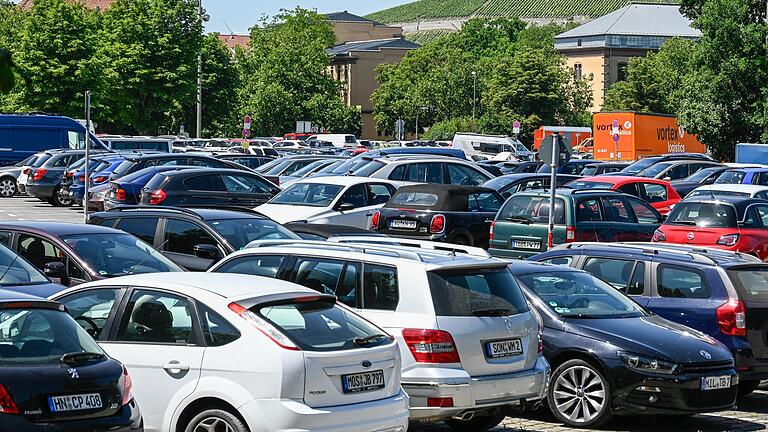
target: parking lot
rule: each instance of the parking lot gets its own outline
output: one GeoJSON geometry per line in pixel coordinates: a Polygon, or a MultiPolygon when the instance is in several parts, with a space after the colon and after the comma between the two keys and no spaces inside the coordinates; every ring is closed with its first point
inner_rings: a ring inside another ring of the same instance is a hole
{"type": "Polygon", "coordinates": [[[18,221],[22,220],[47,221],[74,222],[83,222],[83,212],[81,207],[54,208],[48,203],[37,199],[25,196],[18,196],[13,198],[6,198],[0,199],[0,221],[18,221]]]}

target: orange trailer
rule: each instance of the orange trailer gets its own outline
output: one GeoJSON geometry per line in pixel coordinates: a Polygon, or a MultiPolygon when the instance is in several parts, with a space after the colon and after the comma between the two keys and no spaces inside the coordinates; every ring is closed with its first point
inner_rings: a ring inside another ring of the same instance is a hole
{"type": "Polygon", "coordinates": [[[554,126],[542,126],[534,131],[534,140],[533,144],[534,150],[538,150],[544,137],[551,135],[554,133],[559,133],[563,138],[566,144],[570,145],[573,147],[579,145],[586,139],[592,137],[592,130],[587,127],[554,126]]]}
{"type": "Polygon", "coordinates": [[[672,153],[706,153],[706,147],[699,141],[695,135],[686,133],[683,127],[679,125],[676,116],[652,113],[626,112],[600,112],[594,114],[593,121],[594,153],[593,157],[597,160],[624,160],[631,161],[651,156],[672,153]],[[618,143],[614,138],[614,122],[618,122],[618,143]]]}

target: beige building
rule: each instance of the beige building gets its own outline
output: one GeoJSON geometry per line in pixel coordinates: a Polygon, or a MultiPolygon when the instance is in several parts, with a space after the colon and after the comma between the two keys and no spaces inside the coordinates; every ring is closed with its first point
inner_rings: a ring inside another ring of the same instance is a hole
{"type": "Polygon", "coordinates": [[[382,139],[387,137],[378,135],[373,115],[372,93],[378,88],[375,69],[381,64],[399,62],[409,51],[419,48],[419,44],[405,40],[400,27],[391,27],[345,12],[325,15],[333,26],[338,44],[327,50],[331,60],[328,71],[331,76],[342,83],[341,97],[348,106],[360,108],[363,122],[363,132],[360,138],[367,139],[382,139]]]}
{"type": "Polygon", "coordinates": [[[592,111],[599,111],[603,106],[607,89],[613,84],[626,78],[626,70],[629,60],[634,57],[645,57],[649,51],[657,51],[666,40],[675,37],[698,40],[702,34],[698,30],[691,27],[691,21],[680,13],[679,5],[671,4],[633,3],[559,35],[555,36],[555,49],[565,57],[567,64],[577,79],[585,79],[591,76],[594,101],[592,111]]]}

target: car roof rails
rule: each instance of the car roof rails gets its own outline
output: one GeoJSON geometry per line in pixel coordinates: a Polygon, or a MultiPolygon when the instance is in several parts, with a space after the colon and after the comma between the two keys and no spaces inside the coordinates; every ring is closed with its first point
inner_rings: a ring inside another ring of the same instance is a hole
{"type": "Polygon", "coordinates": [[[418,253],[414,251],[403,250],[402,248],[397,249],[393,249],[384,245],[361,244],[341,243],[331,243],[324,241],[284,239],[278,240],[258,240],[250,242],[245,248],[257,248],[277,246],[294,247],[300,247],[306,249],[317,249],[356,252],[395,258],[403,258],[417,261],[424,262],[423,257],[418,253]]]}
{"type": "MultiPolygon", "coordinates": [[[[266,219],[271,219],[263,213],[248,207],[229,206],[219,205],[188,205],[185,209],[210,210],[220,210],[229,211],[254,215],[262,217],[266,219]]],[[[164,207],[167,208],[179,208],[177,207],[164,207]]]]}
{"type": "Polygon", "coordinates": [[[142,211],[169,211],[182,213],[186,214],[191,215],[199,219],[203,219],[198,213],[193,210],[186,208],[181,207],[163,206],[153,206],[131,205],[120,205],[106,211],[107,213],[112,212],[119,212],[142,211]]]}
{"type": "Polygon", "coordinates": [[[557,245],[554,250],[570,250],[578,248],[580,249],[589,247],[600,248],[609,248],[632,249],[642,251],[642,253],[650,255],[658,255],[661,253],[667,253],[672,255],[685,256],[696,262],[716,265],[726,260],[725,258],[738,258],[753,261],[761,261],[755,257],[748,255],[721,250],[710,250],[704,248],[673,244],[633,242],[619,243],[579,242],[557,245]]]}
{"type": "Polygon", "coordinates": [[[423,240],[399,238],[395,237],[367,236],[363,234],[362,235],[346,236],[332,236],[327,239],[327,242],[340,243],[348,243],[397,246],[401,246],[428,250],[449,252],[454,254],[459,253],[467,255],[488,258],[492,257],[485,249],[475,247],[423,240]]]}

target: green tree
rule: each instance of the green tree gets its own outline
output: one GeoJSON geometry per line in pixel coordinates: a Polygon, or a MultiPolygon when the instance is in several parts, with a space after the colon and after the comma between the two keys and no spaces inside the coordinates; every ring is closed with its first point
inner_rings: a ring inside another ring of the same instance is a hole
{"type": "Polygon", "coordinates": [[[452,140],[455,134],[462,132],[479,132],[478,120],[467,117],[458,117],[438,122],[431,126],[423,136],[424,139],[431,140],[452,140]]]}

